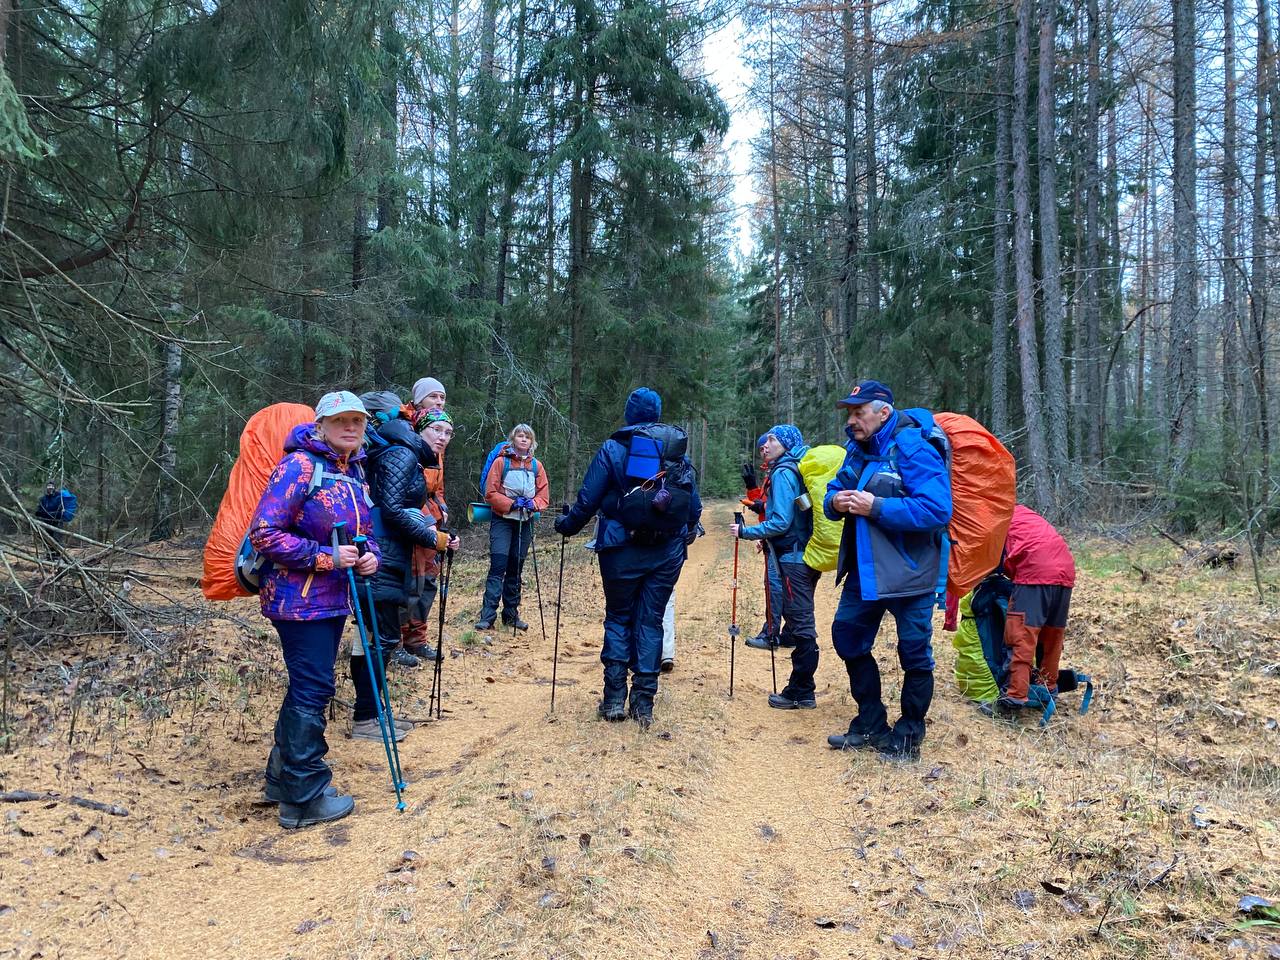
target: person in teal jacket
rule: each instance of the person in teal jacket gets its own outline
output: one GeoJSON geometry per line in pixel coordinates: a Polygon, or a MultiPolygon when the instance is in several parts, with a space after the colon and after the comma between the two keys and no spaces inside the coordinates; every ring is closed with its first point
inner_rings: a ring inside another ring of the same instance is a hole
{"type": "MultiPolygon", "coordinates": [[[[774,426],[768,433],[764,447],[770,466],[765,518],[760,524],[749,526],[730,525],[731,532],[740,539],[761,541],[780,573],[781,588],[776,595],[782,627],[776,645],[792,647],[792,673],[782,692],[769,695],[769,706],[779,709],[815,709],[815,674],[819,659],[814,608],[814,591],[821,574],[804,563],[804,554],[813,530],[812,509],[798,463],[808,450],[801,433],[794,425],[774,426]]],[[[761,647],[759,637],[746,640],[748,646],[761,647]]],[[[768,650],[767,638],[762,646],[768,650]]]]}

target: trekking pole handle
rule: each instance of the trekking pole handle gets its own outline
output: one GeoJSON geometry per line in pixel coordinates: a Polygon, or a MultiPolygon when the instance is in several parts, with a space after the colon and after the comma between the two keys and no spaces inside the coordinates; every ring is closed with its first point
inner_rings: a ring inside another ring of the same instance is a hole
{"type": "Polygon", "coordinates": [[[566,502],[562,503],[560,512],[562,516],[567,516],[570,511],[570,504],[566,502]]]}
{"type": "Polygon", "coordinates": [[[353,542],[357,549],[359,557],[363,557],[368,551],[368,537],[363,535],[354,537],[353,542]]]}
{"type": "Polygon", "coordinates": [[[745,525],[744,517],[743,513],[739,511],[735,511],[733,515],[734,517],[734,523],[740,527],[745,525]]]}
{"type": "Polygon", "coordinates": [[[334,524],[333,533],[336,540],[339,545],[352,545],[352,539],[349,530],[345,521],[341,521],[334,524]]]}

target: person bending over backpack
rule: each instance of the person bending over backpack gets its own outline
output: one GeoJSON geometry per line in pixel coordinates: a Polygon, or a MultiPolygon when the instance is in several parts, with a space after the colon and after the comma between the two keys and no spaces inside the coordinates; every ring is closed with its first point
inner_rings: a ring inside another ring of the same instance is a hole
{"type": "Polygon", "coordinates": [[[357,546],[332,547],[334,526],[344,522],[353,535],[367,535],[371,532],[370,500],[362,469],[367,410],[353,393],[342,391],[324,395],[316,406],[316,422],[295,426],[285,444],[285,455],[273,471],[249,526],[250,544],[271,564],[261,577],[260,609],[278,631],[288,676],[288,688],[280,709],[266,772],[266,799],[279,802],[278,823],[289,830],[341,818],[352,811],[355,801],[331,788],[332,772],[323,759],[327,752],[325,710],[335,692],[334,667],[347,615],[351,610],[347,567],[366,577],[379,568],[380,546],[371,538],[368,552],[358,557],[357,546]]]}
{"type": "Polygon", "coordinates": [[[1005,624],[1004,642],[1010,653],[1008,684],[1005,693],[997,702],[997,708],[1008,711],[1033,706],[1028,700],[1029,686],[1034,680],[1056,695],[1066,627],[1076,571],[1073,556],[1067,543],[1050,523],[1031,509],[1020,504],[1015,506],[1007,535],[1002,565],[1005,573],[1013,583],[1005,624]]]}
{"type": "Polygon", "coordinates": [[[777,425],[769,431],[764,448],[770,464],[765,518],[762,523],[751,526],[729,525],[734,537],[763,542],[767,562],[780,573],[781,586],[775,595],[778,615],[783,624],[779,636],[767,638],[762,645],[758,637],[745,641],[748,646],[766,649],[778,645],[791,646],[792,675],[781,693],[769,694],[768,705],[780,709],[813,709],[816,705],[814,676],[819,660],[814,610],[814,591],[821,574],[804,563],[804,554],[813,530],[812,510],[798,463],[808,449],[799,430],[791,425],[777,425]]]}
{"type": "Polygon", "coordinates": [[[823,508],[829,520],[844,520],[836,582],[845,581],[832,627],[833,646],[844,661],[858,712],[846,734],[831,735],[827,742],[835,749],[870,747],[895,758],[917,758],[933,693],[932,617],[942,566],[942,544],[952,512],[951,485],[945,462],[918,425],[894,409],[892,391],[878,381],[862,381],[837,406],[849,408],[847,434],[849,438],[844,465],[828,486],[823,508]],[[899,661],[904,673],[901,697],[901,717],[891,730],[882,698],[879,668],[872,650],[885,611],[893,614],[897,627],[899,661]]]}
{"type": "Polygon", "coordinates": [[[662,650],[664,612],[697,529],[702,510],[694,471],[686,455],[687,437],[679,428],[659,422],[662,400],[655,391],[641,386],[628,397],[624,416],[626,425],[602,444],[588,469],[572,509],[556,520],[555,531],[566,537],[575,535],[598,513],[596,547],[605,599],[604,637],[601,655],[605,685],[598,715],[609,721],[623,720],[628,714],[645,729],[652,723],[662,650]],[[628,670],[631,683],[628,707],[628,670]]]}

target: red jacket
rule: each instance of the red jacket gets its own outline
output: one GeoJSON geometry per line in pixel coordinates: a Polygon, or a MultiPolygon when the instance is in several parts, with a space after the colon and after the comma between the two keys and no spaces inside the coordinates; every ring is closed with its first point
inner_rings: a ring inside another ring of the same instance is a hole
{"type": "Polygon", "coordinates": [[[1075,566],[1072,554],[1066,542],[1052,525],[1037,513],[1020,504],[1015,506],[1006,541],[1003,565],[1005,572],[1016,585],[1053,585],[1073,587],[1075,582],[1075,566]]]}

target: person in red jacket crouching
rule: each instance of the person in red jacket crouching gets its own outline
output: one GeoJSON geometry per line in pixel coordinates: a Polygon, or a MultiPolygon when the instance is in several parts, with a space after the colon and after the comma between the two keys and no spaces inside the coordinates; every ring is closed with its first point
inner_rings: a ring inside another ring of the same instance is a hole
{"type": "Polygon", "coordinates": [[[1033,669],[1038,661],[1036,681],[1056,695],[1059,669],[1075,574],[1074,558],[1066,542],[1050,522],[1020,503],[1014,509],[1006,540],[1003,569],[1013,584],[1006,619],[1004,641],[1010,652],[1009,677],[1006,692],[998,702],[998,709],[1011,710],[1034,706],[1028,699],[1033,669]]]}

